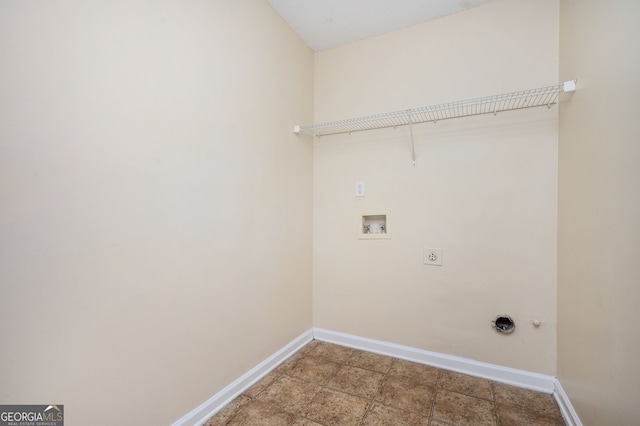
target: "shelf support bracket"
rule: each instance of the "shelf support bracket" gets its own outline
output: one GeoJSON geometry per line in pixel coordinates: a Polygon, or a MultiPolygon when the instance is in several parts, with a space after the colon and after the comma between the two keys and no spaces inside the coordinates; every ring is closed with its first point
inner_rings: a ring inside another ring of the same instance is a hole
{"type": "Polygon", "coordinates": [[[577,80],[570,80],[572,81],[567,81],[562,84],[563,88],[562,89],[563,92],[571,92],[576,90],[577,80]]]}
{"type": "Polygon", "coordinates": [[[416,159],[414,142],[413,127],[413,122],[411,112],[411,110],[407,110],[409,126],[410,130],[411,147],[412,161],[412,166],[415,167],[416,165],[416,159]]]}

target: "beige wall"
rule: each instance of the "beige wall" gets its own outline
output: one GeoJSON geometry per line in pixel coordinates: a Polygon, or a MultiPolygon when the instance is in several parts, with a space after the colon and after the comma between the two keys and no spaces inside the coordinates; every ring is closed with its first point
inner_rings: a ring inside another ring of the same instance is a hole
{"type": "Polygon", "coordinates": [[[558,354],[558,377],[583,423],[587,425],[622,425],[637,424],[640,411],[637,401],[637,390],[640,385],[640,329],[636,312],[640,303],[639,270],[640,248],[640,123],[638,115],[640,60],[638,45],[640,38],[640,3],[635,1],[593,1],[561,0],[560,78],[578,78],[578,90],[560,109],[559,156],[558,354]]]}
{"type": "Polygon", "coordinates": [[[64,403],[68,425],[168,424],[187,413],[311,326],[311,286],[312,148],[291,134],[291,123],[312,121],[313,54],[263,0],[223,1],[157,1],[95,2],[54,0],[0,2],[0,318],[0,400],[3,404],[64,403]]]}
{"type": "Polygon", "coordinates": [[[640,336],[632,315],[640,297],[637,286],[640,228],[638,121],[633,115],[638,94],[638,5],[633,1],[589,2],[566,0],[556,0],[501,0],[428,23],[319,53],[315,57],[264,2],[93,2],[0,2],[0,369],[1,403],[65,403],[68,424],[113,424],[115,418],[103,416],[105,404],[116,409],[118,424],[167,424],[182,416],[311,326],[311,226],[313,222],[313,326],[320,327],[547,374],[556,374],[556,257],[558,302],[557,374],[584,424],[630,424],[638,415],[633,393],[640,382],[637,367],[640,336]],[[411,167],[407,128],[321,138],[311,144],[289,132],[291,124],[344,118],[546,85],[578,77],[580,89],[562,102],[558,158],[558,107],[415,126],[417,167],[411,167]],[[391,240],[363,241],[357,239],[359,214],[389,212],[391,240]],[[512,336],[497,335],[488,324],[498,312],[512,315],[519,326],[512,336]],[[422,266],[422,247],[442,247],[443,267],[422,266]],[[367,197],[354,198],[355,181],[366,181],[367,197]],[[530,324],[533,317],[544,321],[538,330],[530,324]]]}
{"type": "MultiPolygon", "coordinates": [[[[546,374],[556,374],[557,106],[415,126],[417,167],[411,167],[408,128],[402,128],[324,137],[314,141],[314,326],[546,374]],[[389,212],[392,240],[358,240],[358,214],[389,212]],[[518,324],[515,334],[500,335],[489,326],[496,314],[510,314],[518,324]],[[443,248],[443,267],[423,266],[423,247],[443,248]],[[355,181],[365,181],[366,197],[355,198],[355,181]],[[535,317],[544,322],[539,329],[531,324],[535,317]]],[[[448,17],[316,54],[315,121],[325,121],[556,84],[558,77],[558,2],[554,0],[500,0],[448,17]]]]}

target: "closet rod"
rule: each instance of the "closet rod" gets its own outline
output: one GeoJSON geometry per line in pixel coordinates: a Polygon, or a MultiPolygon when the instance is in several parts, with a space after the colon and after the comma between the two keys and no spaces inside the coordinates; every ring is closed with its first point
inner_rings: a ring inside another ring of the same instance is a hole
{"type": "Polygon", "coordinates": [[[557,102],[560,93],[569,92],[576,90],[576,80],[571,80],[560,84],[539,88],[441,104],[353,118],[306,125],[295,125],[293,129],[296,134],[302,132],[310,134],[317,137],[329,135],[416,124],[427,122],[436,122],[441,120],[465,117],[528,108],[544,106],[550,107],[557,102]]]}

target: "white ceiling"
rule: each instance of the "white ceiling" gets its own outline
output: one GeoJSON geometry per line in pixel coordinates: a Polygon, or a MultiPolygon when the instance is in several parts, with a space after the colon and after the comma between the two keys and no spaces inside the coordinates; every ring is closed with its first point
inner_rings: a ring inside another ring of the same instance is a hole
{"type": "Polygon", "coordinates": [[[316,52],[424,22],[467,9],[493,0],[469,0],[465,1],[451,0],[267,0],[271,5],[303,40],[316,52]]]}

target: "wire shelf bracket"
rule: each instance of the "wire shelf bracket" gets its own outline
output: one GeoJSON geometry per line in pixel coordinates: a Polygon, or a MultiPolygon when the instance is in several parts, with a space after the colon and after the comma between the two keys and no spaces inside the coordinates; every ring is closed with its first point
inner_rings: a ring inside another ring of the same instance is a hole
{"type": "Polygon", "coordinates": [[[334,121],[305,125],[297,125],[293,126],[294,133],[298,134],[302,132],[318,137],[339,134],[408,125],[410,129],[412,165],[416,166],[416,160],[413,136],[413,125],[428,122],[436,123],[441,120],[460,118],[491,113],[496,115],[500,112],[545,106],[549,108],[557,103],[560,93],[572,92],[576,90],[577,80],[573,80],[550,86],[466,100],[421,107],[359,117],[334,121]]]}

